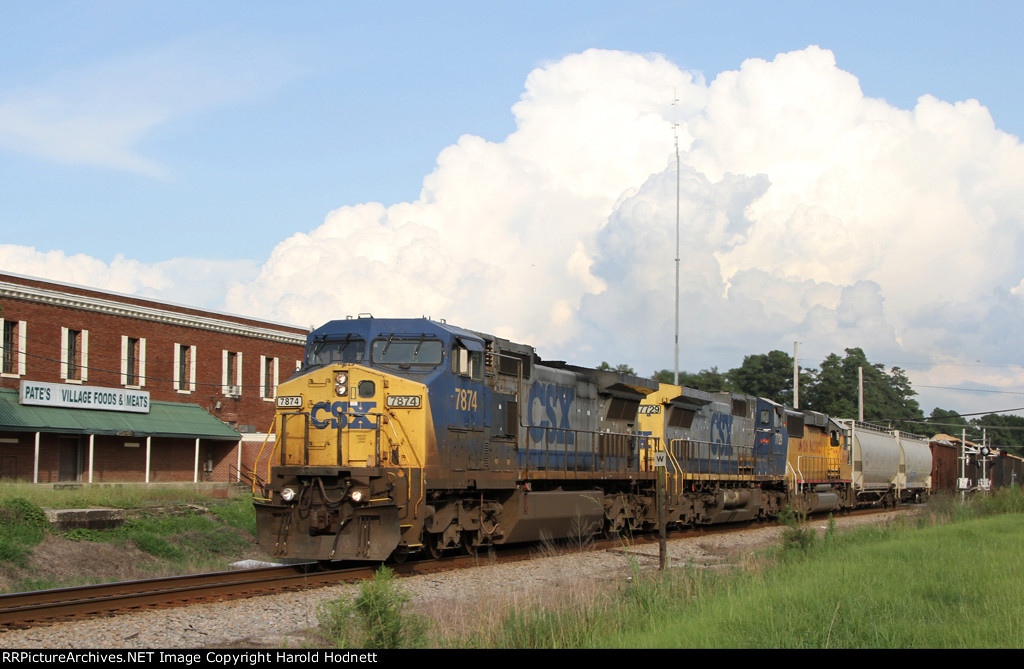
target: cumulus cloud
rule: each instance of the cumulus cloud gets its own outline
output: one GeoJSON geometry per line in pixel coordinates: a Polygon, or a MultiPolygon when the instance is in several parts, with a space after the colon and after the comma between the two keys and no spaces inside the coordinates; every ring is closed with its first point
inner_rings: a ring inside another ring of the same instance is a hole
{"type": "MultiPolygon", "coordinates": [[[[985,107],[973,100],[951,103],[924,95],[910,111],[864,95],[855,76],[838,68],[831,52],[814,46],[768,60],[752,59],[708,82],[660,57],[593,49],[540,67],[528,75],[522,96],[512,107],[517,129],[499,143],[466,134],[441,152],[416,201],[385,206],[374,202],[344,206],[329,213],[321,225],[279,241],[259,271],[241,271],[226,291],[225,309],[309,326],[366,311],[378,316],[432,316],[536,345],[543,356],[587,364],[627,362],[643,374],[672,365],[676,192],[673,121],[679,137],[681,363],[684,369],[737,366],[745,354],[790,348],[796,340],[812,359],[858,345],[879,361],[947,363],[968,355],[1006,365],[1022,357],[1018,334],[1024,326],[1024,183],[1024,151],[1018,139],[997,129],[985,107]]],[[[125,277],[119,291],[163,290],[158,281],[180,279],[122,259],[125,277]]],[[[912,379],[936,385],[967,383],[969,368],[908,369],[912,379]]],[[[1017,370],[985,377],[998,388],[1024,379],[1017,370]]]]}
{"type": "Polygon", "coordinates": [[[675,176],[671,122],[679,121],[680,174],[682,358],[689,367],[736,364],[742,354],[808,342],[823,354],[862,345],[878,358],[930,360],[948,334],[942,325],[920,324],[942,312],[970,314],[972,319],[1019,319],[1020,305],[1005,299],[997,313],[985,295],[994,285],[1019,294],[1024,268],[1016,255],[1024,193],[1016,178],[1024,166],[1021,143],[995,127],[986,109],[974,101],[947,103],[925,95],[911,111],[863,95],[856,77],[838,68],[831,51],[811,47],[768,60],[752,59],[708,83],[659,57],[591,50],[539,68],[527,77],[525,91],[513,108],[517,129],[501,143],[466,135],[442,152],[416,203],[346,206],[329,214],[323,226],[281,242],[255,282],[234,286],[227,303],[240,311],[272,304],[282,318],[308,324],[364,310],[393,316],[425,313],[534,343],[551,355],[592,362],[611,357],[646,371],[666,365],[671,355],[674,280],[675,176]]]}
{"type": "Polygon", "coordinates": [[[466,135],[440,153],[435,170],[426,177],[419,201],[386,207],[373,204],[344,207],[330,213],[321,227],[280,242],[255,282],[238,286],[228,295],[228,306],[239,311],[272,304],[288,319],[306,324],[361,311],[390,316],[426,314],[542,345],[564,344],[581,335],[577,313],[582,295],[601,292],[605,283],[591,272],[598,232],[604,227],[620,195],[664,169],[672,144],[665,142],[673,90],[684,91],[693,108],[700,105],[703,83],[661,58],[591,49],[530,73],[521,100],[513,107],[518,129],[501,144],[466,135]]]}
{"type": "Polygon", "coordinates": [[[208,308],[220,308],[230,282],[255,278],[258,263],[247,260],[222,261],[191,258],[180,258],[151,263],[144,263],[117,255],[110,263],[82,254],[67,255],[62,251],[39,251],[31,247],[0,243],[0,266],[5,272],[49,279],[55,281],[193,306],[208,308]]]}

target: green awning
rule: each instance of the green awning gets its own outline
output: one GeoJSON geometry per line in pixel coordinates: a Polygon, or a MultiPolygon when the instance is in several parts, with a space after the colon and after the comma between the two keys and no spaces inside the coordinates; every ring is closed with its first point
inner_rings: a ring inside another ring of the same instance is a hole
{"type": "Polygon", "coordinates": [[[150,413],[132,413],[87,409],[78,409],[24,405],[20,404],[17,390],[0,389],[0,431],[111,435],[146,437],[175,437],[234,440],[242,438],[238,432],[197,405],[170,402],[150,401],[150,413]]]}

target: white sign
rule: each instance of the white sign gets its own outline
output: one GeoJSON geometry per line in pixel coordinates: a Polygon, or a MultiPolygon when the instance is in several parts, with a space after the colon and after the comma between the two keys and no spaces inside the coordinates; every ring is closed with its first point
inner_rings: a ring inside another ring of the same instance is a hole
{"type": "Polygon", "coordinates": [[[302,396],[278,396],[276,399],[276,405],[280,408],[302,408],[303,405],[302,396]]]}
{"type": "Polygon", "coordinates": [[[148,391],[125,389],[25,381],[21,381],[19,391],[19,400],[21,404],[54,407],[102,410],[141,413],[149,413],[150,395],[148,391]]]}
{"type": "Polygon", "coordinates": [[[664,451],[655,451],[655,468],[663,468],[667,466],[667,453],[664,451]]]}

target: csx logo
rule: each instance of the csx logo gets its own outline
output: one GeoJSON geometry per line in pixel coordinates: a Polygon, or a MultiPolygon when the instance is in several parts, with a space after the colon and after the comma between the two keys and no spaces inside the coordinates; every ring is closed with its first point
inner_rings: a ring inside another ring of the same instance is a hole
{"type": "Polygon", "coordinates": [[[718,413],[714,413],[711,418],[710,429],[711,452],[713,455],[728,456],[732,454],[731,441],[731,436],[733,424],[733,416],[718,413]]]}
{"type": "Polygon", "coordinates": [[[575,399],[575,388],[570,386],[560,386],[555,384],[535,383],[530,390],[530,417],[534,427],[530,429],[530,438],[535,442],[543,442],[574,445],[574,434],[571,430],[570,418],[572,405],[575,399]],[[559,428],[547,430],[541,428],[559,428]]]}
{"type": "Polygon", "coordinates": [[[333,402],[321,402],[314,405],[310,415],[310,420],[313,426],[318,429],[324,429],[329,427],[333,429],[343,428],[356,429],[375,429],[375,423],[367,414],[376,407],[376,402],[360,402],[337,401],[333,402]]]}

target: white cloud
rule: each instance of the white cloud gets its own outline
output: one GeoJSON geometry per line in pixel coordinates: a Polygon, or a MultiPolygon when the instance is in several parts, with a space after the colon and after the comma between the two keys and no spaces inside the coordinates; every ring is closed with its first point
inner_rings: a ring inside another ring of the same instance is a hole
{"type": "Polygon", "coordinates": [[[252,280],[256,273],[256,263],[246,260],[222,261],[191,258],[179,258],[147,264],[118,255],[109,263],[83,254],[66,255],[62,250],[43,252],[30,247],[0,243],[0,267],[2,271],[125,294],[131,294],[180,304],[205,308],[219,308],[231,282],[252,280]]]}
{"type": "Polygon", "coordinates": [[[518,129],[501,144],[467,135],[440,153],[435,171],[426,177],[420,200],[386,208],[380,205],[347,206],[330,213],[323,225],[308,234],[298,233],[278,245],[256,283],[236,287],[227,300],[231,309],[246,310],[261,305],[279,305],[283,317],[303,324],[360,312],[392,316],[427,314],[543,345],[566,342],[579,333],[575,315],[581,296],[602,289],[590,269],[597,236],[621,194],[663,168],[671,149],[670,132],[663,117],[671,112],[672,89],[692,91],[689,98],[700,97],[703,87],[662,58],[591,50],[530,73],[522,99],[514,107],[518,129]]]}
{"type": "MultiPolygon", "coordinates": [[[[1024,328],[1024,264],[1017,253],[1024,227],[1024,150],[1017,139],[996,129],[986,109],[973,100],[951,104],[925,95],[911,111],[863,96],[856,77],[837,68],[831,51],[811,47],[766,61],[754,59],[708,83],[656,57],[591,50],[532,71],[521,99],[514,107],[517,130],[498,144],[467,135],[441,153],[418,201],[367,212],[364,206],[338,210],[310,235],[297,235],[280,244],[258,281],[236,287],[229,304],[280,304],[288,319],[313,323],[363,310],[396,315],[429,314],[535,344],[544,355],[586,363],[627,362],[643,373],[672,364],[675,228],[675,177],[671,123],[678,119],[681,145],[681,364],[686,369],[734,366],[746,354],[800,345],[821,356],[855,346],[890,364],[944,359],[952,351],[982,351],[992,360],[1014,361],[1024,353],[1014,334],[1024,328]],[[670,90],[679,96],[678,108],[671,107],[670,90]]],[[[942,366],[919,377],[942,386],[942,366]]]]}
{"type": "MultiPolygon", "coordinates": [[[[811,47],[766,61],[753,59],[707,83],[660,57],[590,49],[530,72],[522,98],[512,107],[517,129],[500,143],[466,135],[440,153],[417,201],[387,206],[371,202],[332,210],[320,226],[280,241],[256,275],[243,268],[232,282],[222,308],[309,326],[365,311],[380,316],[430,316],[536,345],[542,355],[586,364],[626,362],[645,374],[672,364],[676,189],[671,122],[678,119],[681,152],[680,211],[681,362],[684,369],[735,366],[745,354],[791,349],[793,340],[822,356],[858,345],[873,361],[895,363],[957,360],[969,354],[992,364],[1010,364],[1024,355],[1018,333],[1024,329],[1024,192],[1024,149],[1017,139],[996,129],[986,109],[975,101],[949,103],[924,95],[910,111],[864,96],[854,75],[837,68],[831,51],[811,47]]],[[[189,282],[160,266],[141,266],[119,258],[108,269],[80,257],[51,259],[36,257],[45,272],[78,268],[81,283],[119,267],[121,291],[171,291],[163,282],[189,282]]],[[[940,367],[908,373],[933,385],[966,383],[969,376],[940,367]]],[[[989,381],[1004,388],[1020,376],[1015,372],[989,381]]]]}

